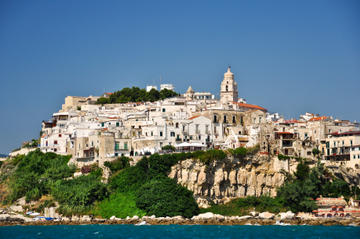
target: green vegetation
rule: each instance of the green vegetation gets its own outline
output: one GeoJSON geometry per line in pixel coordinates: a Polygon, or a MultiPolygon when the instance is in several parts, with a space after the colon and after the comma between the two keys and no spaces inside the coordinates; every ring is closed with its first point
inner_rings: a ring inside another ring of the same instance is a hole
{"type": "Polygon", "coordinates": [[[317,206],[314,200],[321,195],[325,197],[337,197],[344,196],[346,200],[359,194],[360,188],[358,187],[351,187],[348,183],[341,179],[334,177],[325,169],[323,165],[319,163],[311,169],[309,167],[303,160],[299,162],[296,172],[292,175],[287,173],[285,183],[278,189],[276,198],[271,198],[267,196],[255,197],[252,196],[233,200],[227,204],[221,205],[213,205],[207,209],[202,209],[202,212],[211,212],[223,215],[245,215],[254,209],[257,211],[267,211],[275,213],[290,210],[294,212],[310,212],[318,207],[317,206]]]}
{"type": "Polygon", "coordinates": [[[63,156],[52,153],[43,153],[37,150],[25,155],[20,155],[6,162],[6,167],[11,169],[12,173],[1,180],[8,180],[10,190],[5,202],[11,203],[24,196],[27,202],[40,199],[43,195],[52,195],[54,199],[60,203],[59,211],[66,215],[77,213],[83,213],[90,210],[92,205],[95,201],[100,200],[107,196],[107,190],[104,184],[100,182],[102,173],[100,169],[94,166],[92,172],[88,175],[79,177],[74,179],[70,178],[75,171],[75,166],[67,166],[70,156],[63,156]]]}
{"type": "MultiPolygon", "coordinates": [[[[190,217],[198,213],[199,209],[191,192],[168,177],[171,167],[180,161],[191,158],[199,160],[208,166],[217,161],[226,160],[226,153],[221,150],[213,150],[159,155],[155,154],[148,157],[144,156],[135,166],[130,167],[128,157],[120,157],[114,161],[105,163],[112,173],[107,185],[101,182],[102,170],[96,165],[83,166],[81,170],[85,175],[76,178],[72,177],[76,167],[68,164],[70,156],[62,156],[52,153],[41,153],[38,149],[26,155],[20,155],[14,158],[6,160],[1,167],[1,175],[0,179],[2,184],[1,195],[2,200],[6,191],[6,202],[11,203],[21,197],[25,197],[26,201],[39,200],[37,210],[42,210],[57,201],[60,205],[58,211],[65,215],[91,213],[107,218],[113,215],[123,218],[127,216],[139,215],[174,216],[179,215],[190,217]]],[[[278,190],[278,197],[272,198],[267,196],[242,198],[234,200],[224,205],[213,205],[208,209],[201,210],[227,215],[245,215],[251,210],[277,212],[289,210],[296,212],[302,211],[309,212],[316,208],[315,199],[321,195],[325,197],[338,197],[343,195],[347,199],[359,193],[360,189],[356,187],[351,187],[344,180],[331,175],[320,162],[314,167],[310,169],[306,161],[301,159],[294,174],[285,173],[285,182],[278,190]]],[[[258,151],[256,147],[250,149],[240,148],[227,151],[237,158],[243,158],[258,151]]]]}
{"type": "Polygon", "coordinates": [[[26,143],[26,144],[23,145],[23,147],[28,148],[33,148],[38,146],[39,144],[39,140],[37,139],[32,139],[31,141],[26,143]]]}
{"type": "Polygon", "coordinates": [[[325,197],[338,197],[343,196],[347,199],[355,196],[359,189],[356,187],[350,187],[350,185],[342,179],[337,178],[330,174],[320,162],[315,166],[311,170],[305,162],[301,161],[297,167],[297,171],[292,175],[287,175],[285,183],[278,190],[278,197],[282,198],[285,206],[289,207],[294,212],[309,212],[316,209],[315,199],[321,195],[325,197]]]}
{"type": "Polygon", "coordinates": [[[12,202],[21,197],[25,196],[27,201],[37,200],[43,195],[50,193],[52,184],[58,180],[72,176],[75,171],[75,167],[66,165],[70,157],[68,156],[62,156],[51,153],[44,154],[38,150],[31,152],[26,156],[21,155],[14,158],[11,163],[17,168],[10,178],[10,186],[11,192],[6,201],[12,202]]]}
{"type": "Polygon", "coordinates": [[[115,160],[110,162],[108,161],[107,160],[104,164],[104,166],[108,167],[110,169],[111,173],[114,173],[120,170],[125,168],[130,167],[130,163],[131,159],[127,157],[123,156],[120,157],[115,160]]]}
{"type": "Polygon", "coordinates": [[[85,176],[81,176],[71,180],[60,180],[55,183],[52,188],[52,194],[55,200],[59,202],[60,204],[59,212],[65,215],[78,214],[85,213],[90,211],[94,202],[104,199],[107,195],[107,189],[105,185],[100,181],[99,175],[90,173],[90,174],[85,176]]]}
{"type": "Polygon", "coordinates": [[[161,100],[172,97],[176,96],[179,94],[171,90],[165,89],[164,89],[160,91],[153,89],[148,92],[147,93],[145,89],[141,89],[137,87],[134,87],[130,88],[123,88],[122,90],[118,91],[115,92],[108,97],[102,97],[97,100],[97,104],[107,104],[116,103],[139,102],[144,102],[149,101],[153,102],[159,100],[161,100]]]}
{"type": "Polygon", "coordinates": [[[137,190],[136,205],[141,209],[147,212],[148,215],[165,216],[174,216],[181,215],[185,217],[192,217],[193,215],[198,213],[198,207],[193,197],[193,193],[187,189],[177,184],[174,180],[164,176],[155,178],[146,183],[141,187],[137,190]]]}
{"type": "Polygon", "coordinates": [[[268,211],[272,213],[276,213],[289,210],[285,207],[281,198],[274,198],[267,196],[262,196],[258,197],[252,196],[247,197],[235,199],[226,204],[213,205],[209,208],[205,209],[201,209],[201,212],[212,212],[216,214],[219,214],[227,216],[234,216],[239,215],[237,216],[249,215],[249,211],[250,212],[254,210],[260,212],[268,211]]]}
{"type": "Polygon", "coordinates": [[[174,146],[170,145],[165,145],[167,146],[163,146],[161,149],[164,151],[170,152],[174,152],[176,149],[174,146]]]}
{"type": "Polygon", "coordinates": [[[207,165],[209,165],[215,161],[221,161],[225,159],[226,158],[226,154],[224,151],[220,150],[212,149],[214,150],[202,151],[197,151],[193,153],[193,157],[198,159],[202,162],[207,165]]]}
{"type": "Polygon", "coordinates": [[[179,154],[169,154],[161,155],[155,154],[148,157],[143,157],[135,166],[126,168],[114,173],[109,180],[109,188],[112,194],[109,198],[99,204],[96,210],[98,215],[111,216],[107,209],[108,207],[122,201],[126,198],[132,202],[131,198],[135,200],[136,206],[122,207],[117,208],[113,215],[120,217],[127,215],[135,215],[139,212],[146,212],[147,215],[165,216],[176,215],[181,215],[185,217],[190,217],[198,213],[198,208],[191,192],[167,177],[171,167],[180,161],[192,157],[192,153],[181,153],[179,154]]]}
{"type": "Polygon", "coordinates": [[[117,192],[112,194],[111,193],[110,197],[102,201],[97,205],[95,211],[93,212],[97,215],[99,215],[104,218],[109,218],[114,215],[115,215],[120,218],[125,218],[128,216],[132,217],[136,215],[140,217],[146,215],[145,211],[139,209],[136,205],[135,199],[135,195],[129,192],[125,193],[117,192]]]}

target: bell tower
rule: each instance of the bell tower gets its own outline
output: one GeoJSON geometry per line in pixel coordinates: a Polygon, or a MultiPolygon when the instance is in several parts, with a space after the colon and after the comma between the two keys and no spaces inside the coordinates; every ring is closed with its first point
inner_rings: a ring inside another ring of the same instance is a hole
{"type": "Polygon", "coordinates": [[[237,84],[234,79],[234,75],[231,71],[231,67],[229,66],[227,70],[228,71],[224,73],[224,78],[221,84],[220,91],[220,102],[224,105],[229,104],[227,103],[237,102],[238,100],[238,89],[237,84]]]}

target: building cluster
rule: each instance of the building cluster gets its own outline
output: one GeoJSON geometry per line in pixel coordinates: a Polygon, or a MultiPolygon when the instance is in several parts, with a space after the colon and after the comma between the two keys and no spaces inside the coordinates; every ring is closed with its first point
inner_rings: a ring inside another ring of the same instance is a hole
{"type": "MultiPolygon", "coordinates": [[[[271,155],[285,155],[293,157],[313,157],[313,148],[319,149],[324,160],[332,160],[343,161],[352,167],[358,167],[360,160],[360,129],[359,124],[347,121],[335,120],[330,117],[320,116],[307,113],[296,120],[285,120],[277,114],[269,114],[265,108],[247,103],[244,99],[238,97],[238,86],[229,67],[220,85],[220,99],[216,99],[210,92],[195,92],[190,85],[186,92],[179,96],[155,102],[135,102],[119,104],[109,104],[101,105],[95,103],[98,97],[83,97],[67,96],[60,112],[54,113],[51,121],[43,121],[40,148],[43,152],[55,152],[59,154],[71,154],[73,162],[78,164],[99,163],[110,160],[122,155],[129,156],[138,156],[160,152],[164,146],[170,145],[175,147],[178,151],[210,148],[221,149],[243,147],[260,147],[260,153],[271,155]]],[[[159,88],[174,89],[171,84],[164,84],[159,88]]],[[[147,86],[146,90],[156,89],[156,86],[147,86]]]]}

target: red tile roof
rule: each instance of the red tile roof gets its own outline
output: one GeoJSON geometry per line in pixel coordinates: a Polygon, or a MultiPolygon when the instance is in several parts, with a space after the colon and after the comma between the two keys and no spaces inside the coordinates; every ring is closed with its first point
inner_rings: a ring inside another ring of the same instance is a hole
{"type": "Polygon", "coordinates": [[[264,111],[266,111],[268,110],[260,106],[256,105],[249,104],[245,103],[242,103],[234,102],[240,107],[252,109],[256,109],[264,111]]]}
{"type": "Polygon", "coordinates": [[[190,120],[195,119],[196,118],[200,116],[201,115],[195,115],[197,116],[193,116],[188,119],[190,120]]]}
{"type": "Polygon", "coordinates": [[[324,120],[328,118],[327,116],[322,116],[318,117],[314,117],[309,120],[310,121],[319,121],[324,120]]]}

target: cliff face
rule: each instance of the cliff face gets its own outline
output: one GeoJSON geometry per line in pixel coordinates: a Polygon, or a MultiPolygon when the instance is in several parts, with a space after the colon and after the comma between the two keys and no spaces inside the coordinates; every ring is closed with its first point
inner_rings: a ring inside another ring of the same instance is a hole
{"type": "Polygon", "coordinates": [[[200,207],[208,207],[211,202],[216,203],[224,203],[234,198],[249,196],[256,196],[265,195],[276,196],[276,188],[282,185],[284,181],[284,176],[279,170],[292,171],[296,165],[292,165],[287,161],[281,161],[276,158],[269,160],[267,156],[256,156],[242,160],[229,158],[222,161],[216,161],[208,165],[196,160],[190,159],[183,161],[178,164],[173,166],[169,175],[170,178],[174,178],[177,182],[194,192],[194,196],[197,202],[200,207]]]}

